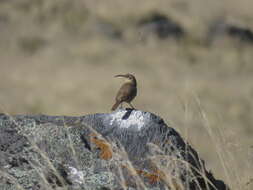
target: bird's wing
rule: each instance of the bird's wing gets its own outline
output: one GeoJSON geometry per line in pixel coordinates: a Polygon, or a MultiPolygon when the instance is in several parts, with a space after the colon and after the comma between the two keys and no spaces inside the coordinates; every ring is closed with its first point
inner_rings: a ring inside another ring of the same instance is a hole
{"type": "Polygon", "coordinates": [[[116,101],[119,101],[120,102],[128,100],[130,93],[131,95],[132,90],[132,86],[128,84],[123,84],[119,90],[116,97],[116,101]]]}

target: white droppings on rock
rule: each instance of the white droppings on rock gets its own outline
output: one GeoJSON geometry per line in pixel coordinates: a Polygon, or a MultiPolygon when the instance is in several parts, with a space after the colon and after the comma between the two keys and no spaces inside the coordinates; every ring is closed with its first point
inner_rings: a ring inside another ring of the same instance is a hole
{"type": "Polygon", "coordinates": [[[74,184],[83,184],[84,180],[84,175],[82,171],[78,171],[76,168],[69,166],[68,169],[69,171],[68,175],[68,179],[74,184]]]}
{"type": "Polygon", "coordinates": [[[144,118],[144,115],[142,111],[134,110],[132,110],[128,118],[124,119],[123,118],[128,111],[126,110],[119,110],[111,114],[110,126],[111,124],[112,126],[114,122],[117,122],[117,125],[121,128],[128,128],[132,126],[136,126],[137,128],[137,130],[141,130],[141,129],[145,124],[147,122],[147,118],[148,117],[144,118]]]}

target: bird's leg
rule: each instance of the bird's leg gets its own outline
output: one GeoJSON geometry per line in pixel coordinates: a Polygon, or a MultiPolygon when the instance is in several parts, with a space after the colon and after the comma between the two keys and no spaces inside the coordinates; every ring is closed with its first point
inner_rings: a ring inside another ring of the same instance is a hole
{"type": "Polygon", "coordinates": [[[128,104],[130,105],[132,109],[135,109],[131,103],[129,102],[128,104]]]}

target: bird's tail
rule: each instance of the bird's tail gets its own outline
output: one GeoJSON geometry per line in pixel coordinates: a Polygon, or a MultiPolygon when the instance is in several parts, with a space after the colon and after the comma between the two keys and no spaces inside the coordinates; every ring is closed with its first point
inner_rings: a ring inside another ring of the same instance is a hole
{"type": "Polygon", "coordinates": [[[112,107],[111,110],[113,111],[117,109],[117,108],[121,102],[117,101],[116,102],[112,107]]]}

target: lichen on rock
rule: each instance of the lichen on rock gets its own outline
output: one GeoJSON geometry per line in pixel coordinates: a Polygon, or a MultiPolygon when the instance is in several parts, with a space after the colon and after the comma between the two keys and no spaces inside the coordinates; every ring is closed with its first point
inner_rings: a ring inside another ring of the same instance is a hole
{"type": "Polygon", "coordinates": [[[199,157],[196,151],[185,141],[181,137],[173,128],[168,126],[161,118],[151,113],[138,110],[126,109],[121,109],[111,113],[87,115],[80,117],[52,116],[38,115],[24,116],[20,115],[16,116],[0,115],[0,185],[1,189],[31,189],[35,190],[54,189],[113,189],[120,189],[124,188],[133,189],[161,189],[178,187],[186,189],[197,190],[206,188],[213,189],[224,190],[228,187],[221,181],[215,179],[211,172],[207,171],[203,162],[199,157]]]}

